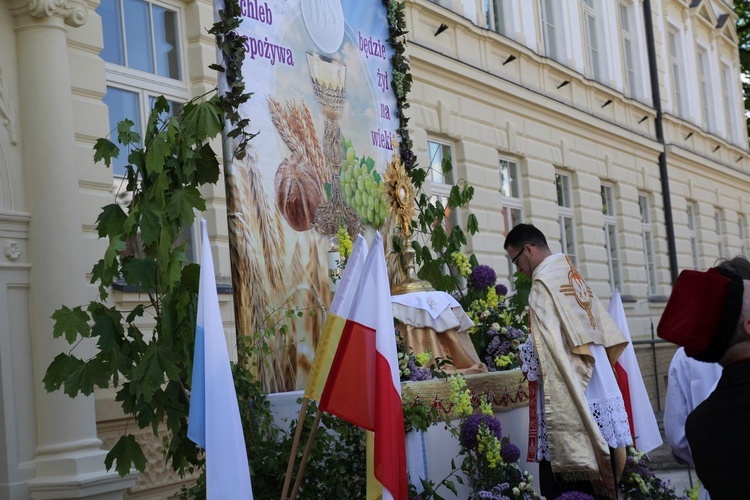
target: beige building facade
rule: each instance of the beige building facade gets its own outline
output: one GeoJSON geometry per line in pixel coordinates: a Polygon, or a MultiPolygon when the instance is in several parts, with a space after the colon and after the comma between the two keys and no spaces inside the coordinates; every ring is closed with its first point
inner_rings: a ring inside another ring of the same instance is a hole
{"type": "MultiPolygon", "coordinates": [[[[533,222],[546,233],[553,249],[571,254],[596,291],[606,302],[616,287],[624,298],[633,339],[649,340],[671,289],[672,276],[681,269],[710,267],[717,258],[747,253],[750,206],[750,154],[744,120],[732,2],[715,0],[412,0],[407,2],[408,53],[414,82],[410,98],[411,133],[420,166],[427,167],[449,154],[454,166],[453,176],[432,175],[426,189],[438,196],[446,194],[452,183],[464,180],[475,186],[476,195],[468,209],[479,218],[480,230],[466,248],[495,269],[507,285],[513,270],[502,249],[504,235],[517,221],[533,222]]],[[[206,31],[213,21],[212,5],[209,1],[151,0],[0,0],[0,365],[0,498],[161,498],[175,492],[179,480],[164,467],[158,443],[146,449],[151,464],[146,474],[122,478],[104,469],[104,456],[126,422],[107,391],[73,399],[43,390],[45,368],[69,344],[53,339],[51,313],[62,305],[84,304],[96,296],[87,274],[105,248],[96,235],[95,222],[101,207],[119,196],[118,166],[111,170],[93,163],[93,144],[123,118],[144,121],[152,98],[163,93],[174,105],[212,89],[217,77],[207,66],[215,61],[213,38],[206,31]]],[[[217,272],[222,278],[230,275],[224,187],[222,181],[205,193],[210,204],[206,213],[217,272]]],[[[231,296],[222,297],[227,339],[233,336],[231,296]]],[[[112,300],[125,308],[141,300],[136,294],[115,290],[112,300]]],[[[674,347],[663,345],[655,349],[667,362],[674,347]]],[[[453,217],[467,218],[467,209],[453,217]]]]}

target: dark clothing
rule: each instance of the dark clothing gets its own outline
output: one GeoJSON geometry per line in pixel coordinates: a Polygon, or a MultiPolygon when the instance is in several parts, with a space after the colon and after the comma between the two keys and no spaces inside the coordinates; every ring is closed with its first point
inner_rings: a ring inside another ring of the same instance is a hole
{"type": "Polygon", "coordinates": [[[686,424],[686,435],[693,457],[697,474],[713,500],[750,498],[750,479],[748,479],[747,456],[750,445],[750,360],[725,366],[715,391],[688,416],[686,424]]]}
{"type": "MultiPolygon", "coordinates": [[[[598,500],[608,500],[612,497],[597,492],[590,481],[566,481],[561,479],[553,474],[550,462],[544,459],[539,462],[539,475],[540,491],[541,495],[548,499],[555,499],[564,493],[574,491],[590,495],[598,500]]],[[[610,462],[614,472],[614,453],[610,446],[610,462]]]]}

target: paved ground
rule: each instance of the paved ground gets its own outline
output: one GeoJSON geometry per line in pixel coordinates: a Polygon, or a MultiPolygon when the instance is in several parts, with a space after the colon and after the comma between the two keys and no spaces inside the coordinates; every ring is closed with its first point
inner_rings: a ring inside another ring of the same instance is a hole
{"type": "Polygon", "coordinates": [[[694,470],[682,469],[667,469],[663,470],[653,470],[654,474],[659,478],[663,480],[669,480],[678,495],[684,495],[685,489],[689,489],[691,486],[691,478],[692,480],[692,484],[697,484],[697,477],[694,470]]]}

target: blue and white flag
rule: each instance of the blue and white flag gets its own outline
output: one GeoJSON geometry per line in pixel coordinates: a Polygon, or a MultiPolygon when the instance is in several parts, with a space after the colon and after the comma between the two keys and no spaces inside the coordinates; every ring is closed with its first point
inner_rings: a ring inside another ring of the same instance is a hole
{"type": "Polygon", "coordinates": [[[202,238],[202,251],[191,396],[187,437],[206,450],[206,479],[208,500],[231,499],[244,500],[253,498],[249,468],[241,420],[220,311],[211,251],[205,222],[202,218],[201,222],[202,238]]]}

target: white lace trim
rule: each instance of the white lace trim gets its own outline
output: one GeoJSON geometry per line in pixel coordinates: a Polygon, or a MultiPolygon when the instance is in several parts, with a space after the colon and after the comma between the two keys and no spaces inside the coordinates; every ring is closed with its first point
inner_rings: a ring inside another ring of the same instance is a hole
{"type": "Polygon", "coordinates": [[[622,397],[618,396],[611,396],[604,399],[592,400],[588,402],[591,413],[599,427],[604,438],[610,447],[615,448],[621,447],[632,444],[632,437],[630,431],[628,418],[622,397]]]}
{"type": "Polygon", "coordinates": [[[521,369],[529,381],[534,381],[540,380],[538,375],[541,371],[539,365],[539,361],[531,339],[529,336],[524,343],[519,345],[519,354],[522,362],[521,369]]]}
{"type": "Polygon", "coordinates": [[[544,415],[543,404],[544,406],[542,378],[538,358],[531,339],[530,336],[524,343],[519,346],[519,354],[522,362],[521,369],[529,381],[538,381],[537,402],[537,406],[536,410],[538,426],[537,447],[536,462],[541,461],[543,459],[550,461],[550,457],[546,421],[544,415]]]}

